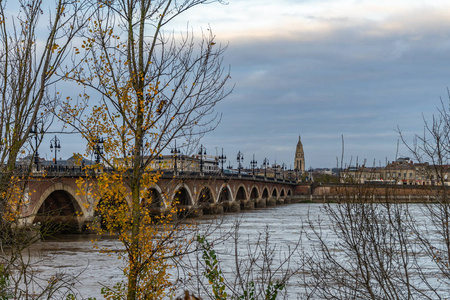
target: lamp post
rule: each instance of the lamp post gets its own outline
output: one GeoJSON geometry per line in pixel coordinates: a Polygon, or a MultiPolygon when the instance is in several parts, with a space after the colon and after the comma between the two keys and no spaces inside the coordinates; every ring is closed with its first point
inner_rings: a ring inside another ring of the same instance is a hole
{"type": "Polygon", "coordinates": [[[39,171],[39,161],[38,144],[38,134],[37,125],[35,122],[34,127],[34,129],[30,130],[30,133],[35,135],[35,146],[34,159],[34,163],[36,166],[36,171],[39,171]]]}
{"type": "Polygon", "coordinates": [[[250,164],[252,168],[252,173],[254,177],[255,175],[255,170],[257,165],[257,161],[255,160],[255,156],[253,153],[253,158],[251,162],[250,163],[250,164]]]}
{"type": "Polygon", "coordinates": [[[264,157],[263,164],[265,171],[264,176],[267,177],[267,166],[269,165],[269,161],[266,157],[265,159],[264,157]]]}
{"type": "Polygon", "coordinates": [[[173,154],[174,164],[174,173],[177,174],[177,157],[179,153],[180,155],[181,151],[177,148],[176,143],[176,139],[175,141],[175,146],[172,150],[171,148],[171,153],[173,154]]]}
{"type": "Polygon", "coordinates": [[[277,164],[275,159],[275,162],[273,166],[272,166],[274,170],[274,178],[276,181],[277,175],[277,164]]]}
{"type": "Polygon", "coordinates": [[[94,147],[95,162],[98,164],[101,162],[101,155],[103,155],[103,145],[104,141],[102,137],[98,137],[94,139],[95,146],[94,147]]]}
{"type": "Polygon", "coordinates": [[[282,171],[282,175],[283,181],[285,180],[285,176],[286,164],[284,163],[283,162],[281,167],[282,171]]]}
{"type": "Polygon", "coordinates": [[[242,153],[239,151],[237,155],[238,168],[238,172],[239,176],[241,174],[242,164],[244,158],[242,153]]]}
{"type": "Polygon", "coordinates": [[[198,153],[198,154],[200,157],[200,174],[203,174],[203,162],[204,164],[203,158],[206,154],[206,148],[202,145],[201,145],[200,149],[198,153]]]}
{"type": "Polygon", "coordinates": [[[162,156],[161,155],[160,153],[158,156],[157,154],[156,161],[157,166],[158,164],[158,169],[161,169],[161,164],[163,160],[162,156]]]}
{"type": "Polygon", "coordinates": [[[52,153],[54,149],[55,155],[55,165],[57,165],[57,152],[60,152],[61,147],[60,142],[56,135],[55,136],[50,142],[50,149],[52,153]]]}
{"type": "Polygon", "coordinates": [[[220,159],[221,165],[221,169],[223,175],[224,169],[224,161],[225,163],[227,158],[228,157],[224,156],[223,152],[223,148],[222,147],[222,152],[220,156],[218,156],[219,161],[220,159]]]}

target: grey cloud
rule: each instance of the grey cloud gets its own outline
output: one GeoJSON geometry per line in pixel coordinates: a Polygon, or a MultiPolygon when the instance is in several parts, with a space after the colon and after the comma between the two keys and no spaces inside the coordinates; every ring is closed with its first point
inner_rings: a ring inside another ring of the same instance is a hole
{"type": "Polygon", "coordinates": [[[368,22],[350,26],[337,27],[327,38],[303,40],[301,36],[293,37],[274,36],[269,39],[253,39],[249,36],[247,42],[231,42],[225,59],[232,67],[232,77],[236,84],[235,92],[220,106],[224,113],[224,119],[217,132],[224,143],[231,143],[226,147],[235,149],[242,144],[249,151],[261,153],[263,147],[267,156],[277,156],[277,160],[288,162],[292,159],[298,133],[305,137],[304,143],[306,156],[313,166],[331,166],[340,151],[340,134],[351,136],[346,151],[349,155],[384,161],[386,156],[394,159],[397,138],[397,124],[419,133],[422,127],[421,113],[432,114],[439,103],[439,95],[447,93],[445,89],[450,83],[450,70],[446,64],[450,57],[450,36],[434,26],[394,30],[387,30],[388,25],[368,22]],[[273,154],[269,151],[289,148],[293,151],[279,150],[273,154]],[[245,143],[250,138],[254,143],[245,143]],[[316,137],[326,136],[321,140],[316,137]]]}

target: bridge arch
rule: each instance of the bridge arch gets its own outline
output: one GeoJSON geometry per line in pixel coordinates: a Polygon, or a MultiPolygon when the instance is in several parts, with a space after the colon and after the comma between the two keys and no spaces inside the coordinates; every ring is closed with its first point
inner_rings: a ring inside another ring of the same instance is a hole
{"type": "Polygon", "coordinates": [[[148,204],[150,198],[151,201],[149,207],[152,208],[164,208],[166,207],[166,203],[164,200],[164,194],[161,188],[157,185],[155,185],[147,189],[145,194],[146,198],[145,199],[141,199],[141,204],[148,204]]]}
{"type": "Polygon", "coordinates": [[[219,195],[217,201],[219,203],[225,202],[228,201],[233,201],[232,197],[232,193],[230,188],[229,185],[225,184],[223,184],[220,190],[219,195]]]}
{"type": "Polygon", "coordinates": [[[198,197],[197,204],[200,206],[208,204],[214,204],[214,198],[215,198],[212,191],[210,187],[206,186],[204,186],[201,190],[198,197]]]}
{"type": "Polygon", "coordinates": [[[285,190],[286,189],[282,188],[280,193],[280,197],[285,197],[285,190]]]}
{"type": "Polygon", "coordinates": [[[291,189],[288,189],[287,195],[290,196],[292,195],[291,189]]]}
{"type": "Polygon", "coordinates": [[[173,205],[176,201],[177,202],[175,205],[187,206],[191,206],[194,205],[192,194],[189,188],[186,184],[182,183],[177,185],[172,196],[172,200],[171,204],[173,205]]]}
{"type": "Polygon", "coordinates": [[[192,209],[195,203],[191,191],[187,185],[183,183],[179,183],[174,190],[172,197],[172,201],[171,203],[172,207],[176,207],[176,214],[178,218],[184,218],[192,216],[192,209]]]}
{"type": "MultiPolygon", "coordinates": [[[[131,195],[112,195],[104,194],[103,197],[96,202],[94,213],[95,226],[97,226],[103,230],[109,231],[110,230],[114,230],[114,231],[122,226],[123,221],[128,219],[127,217],[131,210],[130,202],[131,203],[131,195]]],[[[141,201],[141,205],[145,205],[143,204],[146,203],[141,201]]]]}
{"type": "MultiPolygon", "coordinates": [[[[128,189],[125,193],[125,195],[120,195],[124,198],[122,202],[121,200],[120,203],[124,204],[125,202],[127,206],[130,211],[132,207],[132,197],[130,193],[128,193],[128,189]]],[[[94,210],[94,215],[98,215],[98,211],[96,211],[99,206],[100,205],[104,204],[106,200],[104,200],[105,196],[104,194],[102,198],[98,200],[93,200],[95,201],[94,210]]],[[[118,201],[116,197],[115,201],[118,201]]],[[[140,202],[142,202],[142,199],[140,199],[140,202]]]]}
{"type": "Polygon", "coordinates": [[[278,192],[276,188],[273,188],[272,195],[272,197],[277,198],[278,198],[278,192]]]}
{"type": "Polygon", "coordinates": [[[235,201],[237,202],[244,201],[248,199],[246,190],[245,189],[244,185],[240,185],[236,193],[235,197],[235,201]]]}
{"type": "Polygon", "coordinates": [[[31,213],[30,224],[43,221],[53,216],[53,220],[48,220],[52,223],[62,223],[67,222],[70,226],[74,226],[76,222],[79,230],[83,224],[82,224],[87,213],[87,209],[83,201],[79,195],[77,195],[76,190],[69,185],[60,182],[52,185],[43,192],[36,203],[31,213]]]}
{"type": "Polygon", "coordinates": [[[259,199],[259,192],[257,187],[255,186],[253,186],[250,193],[250,199],[259,199]]]}
{"type": "Polygon", "coordinates": [[[260,197],[265,198],[269,198],[269,191],[267,187],[264,187],[263,189],[262,196],[260,197]]]}

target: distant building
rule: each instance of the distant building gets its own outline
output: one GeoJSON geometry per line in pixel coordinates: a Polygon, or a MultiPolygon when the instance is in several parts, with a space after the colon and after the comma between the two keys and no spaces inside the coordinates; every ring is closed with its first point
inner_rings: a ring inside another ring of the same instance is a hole
{"type": "Polygon", "coordinates": [[[386,184],[409,185],[450,185],[450,165],[431,165],[427,163],[415,163],[409,158],[400,158],[387,164],[385,167],[364,167],[366,166],[349,167],[341,173],[341,182],[362,183],[377,183],[386,184]]]}
{"type": "Polygon", "coordinates": [[[301,140],[301,138],[299,135],[299,139],[296,148],[294,166],[294,170],[299,173],[302,174],[305,172],[305,159],[303,147],[301,140]]]}
{"type": "Polygon", "coordinates": [[[55,164],[55,159],[49,160],[44,159],[46,158],[38,157],[37,162],[38,160],[38,166],[36,166],[36,160],[34,155],[29,155],[23,158],[19,158],[16,162],[16,166],[20,169],[24,169],[31,168],[35,171],[54,171],[58,169],[62,171],[72,169],[78,169],[85,166],[94,164],[94,162],[85,158],[84,158],[79,155],[75,155],[66,160],[59,158],[55,164]]]}
{"type": "Polygon", "coordinates": [[[188,156],[180,154],[176,156],[172,155],[164,155],[160,156],[152,161],[151,165],[152,169],[157,170],[163,170],[172,172],[176,168],[178,172],[200,172],[201,168],[203,173],[216,173],[220,172],[219,164],[216,157],[210,156],[204,156],[201,158],[197,155],[188,156]]]}
{"type": "Polygon", "coordinates": [[[328,168],[316,168],[312,170],[315,173],[326,175],[332,175],[334,174],[332,169],[328,168]]]}

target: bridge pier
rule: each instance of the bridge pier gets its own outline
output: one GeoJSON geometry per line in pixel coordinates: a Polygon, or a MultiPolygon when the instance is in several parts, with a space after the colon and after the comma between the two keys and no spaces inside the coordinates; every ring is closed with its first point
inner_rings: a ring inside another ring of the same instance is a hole
{"type": "Polygon", "coordinates": [[[148,210],[150,210],[150,214],[153,216],[157,216],[163,214],[167,213],[166,212],[166,209],[162,207],[152,207],[148,210]]]}
{"type": "Polygon", "coordinates": [[[291,198],[292,197],[288,196],[284,198],[284,203],[287,204],[291,204],[292,202],[291,198]]]}
{"type": "Polygon", "coordinates": [[[248,200],[241,200],[240,203],[241,210],[253,210],[255,207],[255,199],[250,199],[248,200]]]}
{"type": "Polygon", "coordinates": [[[223,203],[224,211],[227,212],[239,212],[240,210],[240,204],[236,202],[232,201],[226,201],[224,202],[223,203]]]}
{"type": "Polygon", "coordinates": [[[223,214],[224,212],[224,208],[222,204],[218,203],[213,203],[215,204],[208,203],[207,205],[203,205],[202,207],[204,216],[205,215],[212,215],[223,214]]]}
{"type": "Polygon", "coordinates": [[[84,217],[80,217],[67,215],[60,215],[58,216],[36,216],[34,219],[34,224],[38,224],[39,231],[45,231],[46,234],[50,234],[62,232],[65,233],[80,233],[84,231],[86,222],[84,217]]]}
{"type": "Polygon", "coordinates": [[[277,200],[276,198],[276,203],[277,205],[281,205],[285,203],[284,198],[278,198],[277,200]]]}
{"type": "Polygon", "coordinates": [[[195,206],[190,206],[190,208],[189,212],[187,216],[189,218],[193,218],[202,217],[203,215],[203,209],[201,207],[195,206]]]}
{"type": "Polygon", "coordinates": [[[40,240],[42,236],[41,235],[40,227],[38,224],[24,225],[16,225],[12,224],[11,231],[13,232],[5,232],[4,234],[9,236],[9,235],[13,234],[14,235],[14,239],[17,241],[23,242],[25,244],[33,243],[40,240]]]}
{"type": "Polygon", "coordinates": [[[292,197],[290,197],[291,201],[291,203],[300,203],[302,199],[300,198],[302,197],[296,196],[292,197]]]}
{"type": "MultiPolygon", "coordinates": [[[[160,217],[164,220],[175,221],[178,219],[177,213],[174,213],[170,207],[166,208],[162,207],[154,207],[150,209],[150,215],[153,217],[160,217]]],[[[157,220],[159,219],[155,218],[157,222],[157,220]]]]}
{"type": "Polygon", "coordinates": [[[276,206],[277,203],[277,199],[275,197],[271,197],[267,199],[267,206],[269,206],[267,207],[276,206]]]}
{"type": "Polygon", "coordinates": [[[174,221],[179,219],[188,218],[192,218],[199,217],[203,216],[203,210],[199,207],[195,207],[191,205],[177,205],[177,209],[176,218],[173,219],[174,221]]]}
{"type": "Polygon", "coordinates": [[[256,208],[265,208],[267,205],[267,198],[259,198],[261,199],[257,199],[255,205],[256,208]]]}

